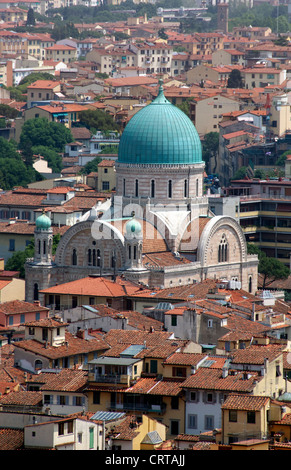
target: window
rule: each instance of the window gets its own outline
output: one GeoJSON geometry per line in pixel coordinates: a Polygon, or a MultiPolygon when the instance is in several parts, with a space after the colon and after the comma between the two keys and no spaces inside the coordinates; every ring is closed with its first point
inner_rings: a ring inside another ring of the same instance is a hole
{"type": "Polygon", "coordinates": [[[247,423],[250,424],[255,424],[256,422],[256,413],[253,411],[248,411],[247,414],[247,423]]]}
{"type": "Polygon", "coordinates": [[[177,315],[171,315],[171,326],[177,326],[177,315]]]}
{"type": "Polygon", "coordinates": [[[206,415],[205,418],[205,422],[204,424],[205,430],[213,430],[214,428],[214,416],[210,415],[206,415]]]}
{"type": "Polygon", "coordinates": [[[172,180],[169,180],[168,183],[168,198],[172,198],[172,180]]]}
{"type": "Polygon", "coordinates": [[[184,196],[185,198],[188,197],[188,182],[185,178],[184,183],[184,196]]]}
{"type": "Polygon", "coordinates": [[[157,373],[157,360],[151,360],[150,363],[150,373],[157,373]]]}
{"type": "Polygon", "coordinates": [[[135,183],[135,197],[138,197],[139,196],[139,192],[138,181],[136,178],[135,183]]]}
{"type": "Polygon", "coordinates": [[[9,242],[9,251],[15,251],[15,241],[14,239],[10,239],[9,242]]]}
{"type": "Polygon", "coordinates": [[[73,421],[69,421],[67,424],[67,432],[69,433],[73,433],[74,428],[73,423],[73,421]]]}
{"type": "Polygon", "coordinates": [[[14,320],[12,315],[10,315],[9,318],[9,325],[12,326],[13,324],[13,322],[14,320]]]}
{"type": "Polygon", "coordinates": [[[172,372],[173,377],[186,377],[186,368],[182,367],[173,367],[172,372]]]}
{"type": "Polygon", "coordinates": [[[188,428],[191,429],[197,429],[197,415],[191,415],[193,414],[189,415],[188,416],[188,428]]]}
{"type": "Polygon", "coordinates": [[[170,431],[172,435],[178,435],[179,433],[179,421],[177,420],[171,420],[170,425],[170,431]]]}
{"type": "Polygon", "coordinates": [[[20,323],[25,323],[25,314],[21,314],[20,319],[20,323]]]}
{"type": "Polygon", "coordinates": [[[77,265],[77,253],[76,249],[73,249],[72,258],[72,265],[77,265]]]}
{"type": "Polygon", "coordinates": [[[53,402],[53,396],[49,395],[44,395],[44,404],[52,404],[53,402]]]}
{"type": "Polygon", "coordinates": [[[94,391],[93,394],[93,404],[100,404],[100,391],[94,391]]]}
{"type": "Polygon", "coordinates": [[[83,439],[82,438],[83,434],[82,436],[82,433],[78,433],[78,443],[80,443],[81,444],[83,439]]]}
{"type": "Polygon", "coordinates": [[[179,408],[179,397],[175,396],[171,398],[171,409],[178,410],[179,408]]]}
{"type": "Polygon", "coordinates": [[[60,422],[62,423],[58,423],[58,435],[64,435],[64,422],[60,422]]]}
{"type": "Polygon", "coordinates": [[[237,410],[229,410],[229,422],[237,422],[237,410]]]}
{"type": "Polygon", "coordinates": [[[108,191],[110,188],[109,181],[103,181],[102,184],[102,190],[104,191],[108,191]]]}
{"type": "Polygon", "coordinates": [[[151,197],[154,198],[155,196],[155,180],[151,180],[151,197]]]}
{"type": "Polygon", "coordinates": [[[227,240],[225,234],[223,234],[218,248],[218,262],[227,262],[228,260],[228,245],[227,240]]]}
{"type": "Polygon", "coordinates": [[[213,321],[214,320],[210,319],[208,321],[208,328],[212,328],[213,326],[213,321]]]}

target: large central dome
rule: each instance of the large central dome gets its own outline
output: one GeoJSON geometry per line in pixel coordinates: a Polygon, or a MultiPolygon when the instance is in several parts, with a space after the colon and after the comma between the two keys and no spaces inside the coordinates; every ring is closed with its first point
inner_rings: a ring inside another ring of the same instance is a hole
{"type": "Polygon", "coordinates": [[[202,163],[202,152],[200,139],[196,129],[191,120],[187,117],[185,113],[168,101],[164,96],[162,84],[160,84],[159,93],[155,100],[134,115],[126,126],[120,139],[118,157],[118,162],[132,164],[148,164],[185,165],[198,163],[202,163]]]}

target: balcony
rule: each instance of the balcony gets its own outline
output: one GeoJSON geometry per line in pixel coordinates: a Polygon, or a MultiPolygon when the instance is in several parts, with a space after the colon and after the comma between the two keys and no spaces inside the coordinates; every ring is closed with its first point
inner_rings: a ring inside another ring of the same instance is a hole
{"type": "Polygon", "coordinates": [[[91,379],[98,383],[118,384],[125,384],[128,386],[131,379],[128,375],[124,375],[106,374],[94,374],[93,378],[91,379]]]}
{"type": "Polygon", "coordinates": [[[135,411],[147,413],[153,413],[164,414],[166,410],[166,403],[157,404],[143,403],[117,403],[111,402],[106,406],[110,409],[116,410],[131,411],[135,411]]]}

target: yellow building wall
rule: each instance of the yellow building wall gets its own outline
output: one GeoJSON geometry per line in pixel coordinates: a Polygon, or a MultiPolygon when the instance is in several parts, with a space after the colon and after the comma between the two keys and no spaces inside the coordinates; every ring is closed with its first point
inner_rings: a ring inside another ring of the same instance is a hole
{"type": "Polygon", "coordinates": [[[0,303],[2,303],[14,300],[25,300],[25,282],[23,279],[19,279],[13,278],[11,282],[2,289],[0,291],[0,303]]]}

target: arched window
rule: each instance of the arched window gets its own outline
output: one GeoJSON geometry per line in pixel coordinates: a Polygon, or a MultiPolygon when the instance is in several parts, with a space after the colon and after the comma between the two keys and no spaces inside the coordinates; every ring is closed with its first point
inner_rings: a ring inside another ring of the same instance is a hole
{"type": "Polygon", "coordinates": [[[36,282],[34,285],[34,300],[39,300],[39,290],[38,285],[36,282]]]}
{"type": "Polygon", "coordinates": [[[151,197],[154,198],[155,196],[155,180],[151,180],[151,197]]]}
{"type": "Polygon", "coordinates": [[[92,263],[92,252],[90,248],[88,251],[88,265],[91,265],[92,263]]]}
{"type": "Polygon", "coordinates": [[[134,245],[134,254],[133,257],[135,261],[137,257],[137,247],[138,246],[134,245]]]}
{"type": "Polygon", "coordinates": [[[128,249],[128,258],[131,259],[131,247],[129,244],[128,249]]]}
{"type": "Polygon", "coordinates": [[[97,257],[96,255],[97,261],[97,266],[100,267],[101,265],[101,254],[100,249],[97,249],[97,257]]]}
{"type": "Polygon", "coordinates": [[[186,178],[184,181],[184,196],[185,198],[188,197],[188,181],[186,178]]]}
{"type": "Polygon", "coordinates": [[[39,239],[38,244],[38,254],[41,254],[41,242],[39,239]]]}
{"type": "Polygon", "coordinates": [[[126,181],[124,177],[123,182],[123,196],[125,196],[126,186],[126,181]]]}
{"type": "Polygon", "coordinates": [[[45,256],[46,252],[46,240],[44,240],[43,243],[43,253],[45,256]]]}
{"type": "Polygon", "coordinates": [[[169,180],[168,183],[168,198],[172,198],[172,180],[169,180]]]}
{"type": "Polygon", "coordinates": [[[139,183],[137,179],[135,181],[135,197],[138,197],[139,195],[139,187],[138,183],[139,183]]]}
{"type": "Polygon", "coordinates": [[[196,179],[196,194],[197,198],[199,194],[199,181],[200,180],[196,179]]]}
{"type": "Polygon", "coordinates": [[[77,264],[77,253],[76,249],[73,249],[72,258],[72,265],[76,266],[77,264]]]}
{"type": "Polygon", "coordinates": [[[218,262],[227,262],[228,260],[228,245],[227,240],[225,236],[225,234],[223,234],[218,248],[218,262]]]}
{"type": "Polygon", "coordinates": [[[252,276],[249,276],[249,283],[248,287],[249,293],[252,293],[252,276]]]}
{"type": "Polygon", "coordinates": [[[92,251],[92,265],[95,266],[96,266],[96,251],[94,248],[92,251]]]}

